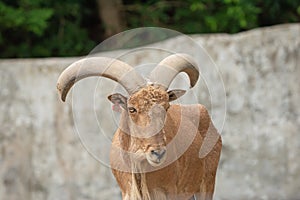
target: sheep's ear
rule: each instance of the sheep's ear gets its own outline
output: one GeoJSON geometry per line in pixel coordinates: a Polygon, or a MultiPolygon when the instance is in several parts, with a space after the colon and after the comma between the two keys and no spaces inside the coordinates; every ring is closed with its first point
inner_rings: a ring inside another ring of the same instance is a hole
{"type": "Polygon", "coordinates": [[[125,109],[127,109],[127,98],[122,95],[123,94],[116,93],[115,94],[109,95],[108,98],[114,105],[113,109],[115,106],[117,110],[117,107],[121,107],[125,109]]]}
{"type": "Polygon", "coordinates": [[[186,91],[185,90],[181,90],[177,89],[178,90],[174,90],[168,91],[169,98],[169,102],[173,101],[177,99],[183,95],[184,95],[186,91]]]}

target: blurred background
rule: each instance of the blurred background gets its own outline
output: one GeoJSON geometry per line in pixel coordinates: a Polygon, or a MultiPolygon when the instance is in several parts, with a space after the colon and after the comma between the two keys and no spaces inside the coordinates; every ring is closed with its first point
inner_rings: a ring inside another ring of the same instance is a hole
{"type": "Polygon", "coordinates": [[[134,28],[148,26],[156,26],[173,29],[186,34],[205,33],[235,33],[259,27],[283,23],[300,22],[300,0],[143,0],[91,0],[87,1],[81,0],[70,0],[62,1],[54,0],[50,1],[36,0],[0,0],[0,57],[4,58],[25,57],[74,56],[88,54],[93,47],[105,39],[119,32],[134,28]]]}
{"type": "MultiPolygon", "coordinates": [[[[82,81],[73,88],[65,103],[60,102],[56,89],[56,82],[59,75],[70,64],[89,54],[92,50],[100,56],[117,57],[133,66],[142,66],[148,63],[157,63],[169,54],[165,50],[188,53],[198,61],[201,74],[201,79],[192,90],[199,102],[207,107],[223,138],[223,148],[217,175],[215,200],[300,200],[300,194],[300,78],[300,0],[148,0],[143,1],[133,0],[50,0],[0,0],[0,180],[0,200],[121,200],[120,191],[107,163],[98,161],[96,156],[108,160],[111,139],[118,125],[118,113],[112,112],[110,102],[105,98],[117,89],[115,83],[106,79],[90,78],[82,81]],[[149,29],[151,34],[122,34],[110,37],[121,32],[145,26],[156,26],[169,29],[149,29]],[[140,45],[148,45],[140,51],[133,48],[140,45]]],[[[178,88],[188,89],[186,82],[179,77],[174,82],[178,88]]],[[[190,102],[189,93],[181,98],[182,103],[190,102]]]]}

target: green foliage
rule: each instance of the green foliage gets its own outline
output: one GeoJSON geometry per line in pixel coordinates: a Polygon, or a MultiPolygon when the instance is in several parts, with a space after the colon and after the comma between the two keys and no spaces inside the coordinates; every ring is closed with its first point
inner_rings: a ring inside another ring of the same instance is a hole
{"type": "Polygon", "coordinates": [[[1,29],[22,29],[20,30],[31,32],[37,35],[42,35],[42,34],[47,26],[47,20],[51,17],[53,13],[53,9],[41,8],[34,8],[34,6],[31,10],[29,5],[27,8],[14,8],[10,6],[5,5],[3,2],[0,2],[0,14],[1,16],[0,21],[1,29]]]}
{"type": "Polygon", "coordinates": [[[257,0],[257,4],[260,6],[262,11],[259,16],[260,20],[258,26],[266,26],[281,23],[295,22],[299,22],[300,20],[300,12],[297,12],[300,6],[300,0],[257,0]]]}
{"type": "Polygon", "coordinates": [[[220,32],[225,32],[234,33],[243,30],[252,28],[257,26],[257,17],[261,10],[252,1],[246,0],[197,0],[175,1],[167,1],[169,0],[162,1],[156,0],[158,1],[151,1],[151,4],[135,4],[127,6],[127,13],[129,26],[135,27],[144,26],[160,26],[169,27],[187,33],[197,33],[220,32]],[[138,16],[143,16],[141,21],[138,16]]]}
{"type": "Polygon", "coordinates": [[[186,33],[202,33],[221,32],[234,33],[260,26],[270,25],[274,24],[300,21],[300,0],[183,0],[179,1],[167,0],[158,0],[146,1],[146,3],[142,3],[139,1],[125,0],[125,5],[128,23],[129,27],[152,26],[161,26],[174,29],[186,33]]]}
{"type": "Polygon", "coordinates": [[[89,38],[87,30],[82,27],[82,20],[86,11],[83,7],[84,3],[79,0],[75,1],[63,1],[23,0],[18,0],[14,1],[0,1],[0,41],[1,57],[36,57],[59,56],[69,56],[86,54],[94,47],[95,43],[89,38]]]}
{"type": "MultiPolygon", "coordinates": [[[[71,56],[84,55],[90,52],[92,48],[104,38],[104,27],[101,23],[97,8],[96,0],[89,1],[79,0],[67,0],[63,1],[55,0],[48,1],[40,0],[0,0],[0,57],[37,57],[60,56],[71,56]]],[[[128,29],[147,26],[158,26],[173,29],[187,34],[202,33],[216,33],[221,32],[234,33],[257,27],[283,23],[300,22],[300,0],[123,0],[123,6],[121,10],[125,12],[124,20],[128,29]]],[[[158,36],[154,38],[148,38],[144,41],[156,41],[163,40],[166,36],[157,33],[158,36]]],[[[141,44],[141,41],[134,41],[133,38],[132,45],[141,44]]]]}

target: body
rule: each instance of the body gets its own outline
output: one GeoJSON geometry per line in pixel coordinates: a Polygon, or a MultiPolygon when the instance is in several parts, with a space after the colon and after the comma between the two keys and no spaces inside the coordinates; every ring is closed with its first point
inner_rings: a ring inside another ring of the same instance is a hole
{"type": "MultiPolygon", "coordinates": [[[[206,108],[202,105],[191,105],[187,106],[175,105],[171,105],[167,112],[166,122],[164,126],[167,144],[174,139],[178,131],[180,125],[187,130],[192,126],[197,127],[197,133],[195,136],[192,134],[189,136],[194,137],[191,145],[187,149],[177,160],[165,167],[158,170],[142,174],[143,173],[133,173],[121,171],[114,169],[112,171],[122,191],[123,199],[138,200],[141,196],[141,199],[147,199],[148,195],[152,199],[178,199],[187,200],[196,195],[206,200],[211,199],[214,191],[215,179],[222,144],[220,136],[217,141],[217,142],[211,151],[203,158],[199,158],[199,152],[204,139],[205,138],[209,128],[217,133],[217,130],[213,126],[206,108]],[[200,116],[199,123],[195,124],[193,121],[199,114],[200,111],[200,116]],[[146,185],[148,189],[142,189],[142,185],[146,185]],[[189,115],[182,116],[182,113],[189,113],[189,115]],[[182,112],[183,108],[187,110],[187,112],[182,112]],[[136,191],[131,188],[136,186],[136,191]],[[134,194],[131,192],[137,192],[140,194],[134,194]],[[197,113],[194,109],[198,109],[197,113]]],[[[114,136],[112,146],[121,146],[122,149],[126,150],[130,142],[124,143],[124,141],[130,140],[129,135],[118,128],[114,136]]],[[[176,149],[176,145],[167,150],[180,152],[182,149],[176,149]]],[[[111,154],[112,165],[115,165],[115,155],[111,154]]],[[[116,162],[123,162],[122,158],[116,162]]],[[[185,137],[189,137],[188,133],[185,137]]],[[[170,154],[168,151],[166,155],[170,154]]]]}
{"type": "Polygon", "coordinates": [[[129,95],[125,96],[119,93],[109,94],[108,99],[113,103],[113,107],[122,110],[119,127],[114,136],[112,143],[110,154],[112,171],[120,187],[124,200],[151,200],[178,199],[186,200],[194,197],[198,200],[211,200],[213,196],[216,173],[222,146],[221,137],[215,128],[205,107],[201,105],[171,105],[170,103],[185,94],[186,90],[175,89],[169,90],[170,84],[177,75],[182,72],[188,75],[191,89],[198,82],[199,74],[197,64],[190,55],[178,53],[165,58],[152,70],[148,80],[136,72],[134,68],[126,63],[119,60],[105,57],[93,57],[80,60],[70,65],[60,76],[57,83],[57,88],[62,100],[65,101],[68,92],[77,81],[92,76],[99,76],[111,79],[122,85],[129,95]]]}

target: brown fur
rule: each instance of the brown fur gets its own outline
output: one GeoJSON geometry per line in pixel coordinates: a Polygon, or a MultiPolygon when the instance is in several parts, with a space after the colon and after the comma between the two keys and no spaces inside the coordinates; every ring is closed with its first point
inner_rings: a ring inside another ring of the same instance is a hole
{"type": "Polygon", "coordinates": [[[146,126],[148,121],[150,121],[149,117],[149,113],[153,105],[158,105],[162,106],[165,110],[169,107],[168,96],[167,92],[166,92],[158,87],[159,86],[148,85],[147,87],[143,88],[138,92],[134,94],[129,98],[128,102],[128,107],[133,107],[137,109],[137,113],[133,115],[131,115],[133,121],[138,125],[142,126],[146,126]]]}
{"type": "Polygon", "coordinates": [[[114,136],[110,155],[112,170],[121,189],[123,198],[127,200],[176,199],[189,199],[195,195],[199,199],[207,200],[212,199],[216,173],[222,145],[221,138],[211,121],[207,111],[203,105],[193,105],[189,106],[175,105],[170,106],[169,102],[174,100],[183,95],[186,91],[180,90],[165,91],[178,73],[184,72],[190,77],[190,87],[194,86],[198,79],[199,73],[196,62],[186,54],[174,54],[162,60],[150,75],[150,82],[156,83],[145,86],[146,82],[142,77],[134,71],[132,67],[118,60],[104,57],[84,59],[73,64],[64,71],[59,78],[57,87],[63,101],[72,85],[83,78],[91,76],[103,76],[119,82],[131,95],[129,99],[118,93],[110,95],[108,99],[117,107],[123,109],[119,127],[114,136]],[[87,65],[82,69],[83,62],[87,65]]]}
{"type": "MultiPolygon", "coordinates": [[[[222,145],[221,138],[211,122],[210,117],[205,107],[201,105],[192,105],[188,106],[176,105],[172,105],[168,108],[168,103],[164,94],[153,95],[160,98],[153,98],[152,94],[158,91],[154,88],[150,86],[150,92],[146,89],[141,92],[137,97],[133,96],[129,99],[129,103],[139,108],[138,112],[148,112],[152,104],[164,103],[164,107],[168,109],[165,124],[163,128],[167,144],[171,142],[176,135],[179,129],[179,124],[186,132],[186,138],[192,135],[188,132],[192,127],[196,127],[198,131],[188,149],[175,161],[169,165],[158,170],[144,173],[134,173],[121,171],[117,169],[112,169],[114,175],[121,189],[122,193],[123,199],[134,200],[167,199],[178,199],[187,200],[196,195],[198,199],[208,200],[212,198],[214,190],[216,172],[221,151],[222,145]],[[212,131],[217,137],[216,143],[210,152],[203,158],[199,158],[199,152],[204,139],[207,135],[209,128],[211,135],[212,131]],[[199,118],[200,113],[200,121],[194,120],[195,118],[199,118]]],[[[137,150],[147,140],[138,140],[141,144],[137,145],[138,146],[136,150],[131,149],[132,144],[137,142],[138,139],[131,136],[118,129],[113,137],[112,147],[121,149],[128,151],[138,152],[137,150]]],[[[131,158],[121,157],[119,153],[115,151],[111,151],[111,166],[116,166],[123,162],[131,168],[142,168],[142,165],[135,165],[135,160],[131,158]]],[[[168,151],[180,151],[175,144],[172,149],[168,149],[168,151]]],[[[124,120],[124,114],[120,120],[124,120]]]]}
{"type": "Polygon", "coordinates": [[[164,104],[168,102],[168,97],[167,93],[158,86],[150,85],[146,86],[148,87],[143,88],[138,92],[132,95],[129,99],[130,105],[132,105],[137,108],[139,112],[149,112],[150,108],[155,104],[164,104]]]}

